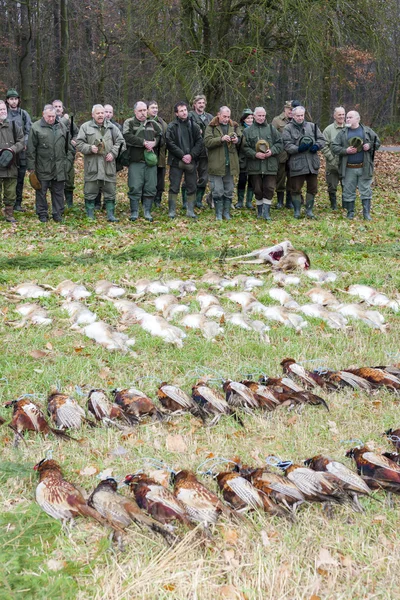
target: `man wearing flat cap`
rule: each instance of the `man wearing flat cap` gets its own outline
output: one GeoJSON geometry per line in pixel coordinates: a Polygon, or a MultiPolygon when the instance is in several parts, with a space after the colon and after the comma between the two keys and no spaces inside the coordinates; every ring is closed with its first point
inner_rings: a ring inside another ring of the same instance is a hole
{"type": "Polygon", "coordinates": [[[360,114],[356,111],[349,111],[346,116],[346,129],[341,130],[332,143],[332,152],[339,156],[339,174],[342,179],[343,189],[343,202],[347,210],[347,219],[354,219],[356,192],[358,187],[363,209],[363,220],[372,220],[370,215],[375,151],[380,147],[380,141],[376,133],[370,128],[360,123],[360,114]]]}
{"type": "MultiPolygon", "coordinates": [[[[279,163],[277,177],[276,191],[277,195],[277,204],[276,208],[280,209],[283,208],[283,202],[286,189],[286,208],[292,208],[291,194],[289,186],[288,165],[288,154],[284,149],[278,157],[279,163]]],[[[292,101],[290,100],[285,102],[283,112],[272,120],[272,125],[282,134],[284,127],[291,121],[292,115],[292,101]]]]}

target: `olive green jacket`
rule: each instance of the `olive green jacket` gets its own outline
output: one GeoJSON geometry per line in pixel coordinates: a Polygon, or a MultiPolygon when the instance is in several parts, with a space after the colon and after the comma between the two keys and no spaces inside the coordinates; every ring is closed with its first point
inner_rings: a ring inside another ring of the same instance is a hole
{"type": "Polygon", "coordinates": [[[206,128],[204,138],[204,144],[208,151],[208,175],[225,176],[226,172],[226,150],[228,151],[230,175],[239,176],[239,164],[238,149],[240,145],[242,134],[240,126],[235,122],[229,119],[227,135],[231,135],[235,134],[238,138],[238,144],[222,142],[220,138],[224,135],[218,117],[214,117],[206,128]]]}
{"type": "MultiPolygon", "coordinates": [[[[361,124],[360,125],[364,131],[364,143],[370,144],[370,150],[364,152],[363,169],[363,177],[370,178],[373,176],[374,168],[374,160],[375,152],[380,147],[381,143],[379,138],[375,132],[370,128],[361,124]]],[[[339,156],[339,177],[344,178],[346,171],[348,153],[347,155],[348,141],[348,128],[346,128],[340,132],[332,142],[332,150],[334,154],[339,156]]]]}
{"type": "Polygon", "coordinates": [[[312,154],[310,151],[299,153],[298,148],[304,135],[312,138],[320,150],[327,144],[321,131],[312,122],[304,121],[300,126],[292,120],[284,129],[282,134],[284,143],[284,147],[290,157],[289,162],[290,177],[292,177],[309,174],[317,174],[320,167],[320,160],[317,152],[312,154]]]}
{"type": "Polygon", "coordinates": [[[158,149],[163,142],[163,136],[162,125],[153,119],[147,118],[143,123],[134,117],[125,121],[123,125],[123,134],[127,147],[130,151],[130,162],[144,162],[144,153],[145,149],[144,145],[144,141],[156,141],[154,152],[158,153],[158,149]]]}
{"type": "Polygon", "coordinates": [[[276,175],[278,170],[279,163],[278,158],[283,149],[283,144],[281,135],[275,127],[265,122],[261,125],[255,122],[251,126],[244,131],[243,140],[241,150],[247,159],[247,171],[249,175],[254,175],[258,174],[265,175],[276,175]],[[273,155],[263,160],[256,158],[256,145],[259,140],[264,140],[268,142],[273,155]]]}
{"type": "Polygon", "coordinates": [[[115,160],[119,153],[121,146],[121,153],[125,148],[125,142],[123,136],[118,127],[107,120],[104,121],[105,132],[103,137],[100,128],[93,119],[84,123],[80,128],[77,139],[76,149],[84,155],[84,177],[85,181],[101,181],[116,182],[116,162],[115,160]],[[104,152],[96,154],[92,153],[92,146],[101,139],[104,143],[105,147],[104,152]],[[113,154],[114,160],[107,162],[104,157],[109,153],[113,154]]]}
{"type": "Polygon", "coordinates": [[[339,157],[332,152],[332,143],[338,134],[342,129],[346,129],[345,125],[339,127],[334,121],[324,129],[323,134],[326,140],[326,146],[322,150],[322,154],[324,155],[326,162],[326,172],[332,172],[337,173],[339,166],[339,157]]]}
{"type": "Polygon", "coordinates": [[[33,124],[29,133],[27,151],[27,170],[34,170],[39,180],[48,181],[52,180],[65,181],[69,170],[73,162],[75,154],[75,150],[70,143],[66,128],[64,124],[56,121],[52,127],[42,118],[33,124]]]}
{"type": "MultiPolygon", "coordinates": [[[[204,139],[206,129],[209,124],[214,116],[207,112],[203,113],[205,118],[204,117],[204,121],[198,114],[195,110],[190,111],[188,116],[199,126],[203,139],[204,139]]],[[[204,147],[202,152],[199,158],[203,158],[207,157],[207,149],[204,147]]]]}
{"type": "Polygon", "coordinates": [[[23,150],[25,145],[24,138],[24,133],[21,127],[15,124],[15,140],[12,124],[8,119],[5,119],[3,123],[0,123],[0,149],[8,148],[14,152],[15,157],[11,164],[6,168],[0,168],[0,178],[17,178],[18,173],[17,160],[17,155],[23,150]]]}
{"type": "MultiPolygon", "coordinates": [[[[284,127],[290,122],[290,118],[286,117],[285,112],[282,112],[281,114],[275,117],[272,121],[272,125],[282,134],[284,127]]],[[[287,152],[284,150],[280,153],[279,158],[279,163],[284,163],[288,160],[288,156],[287,152]]]]}
{"type": "Polygon", "coordinates": [[[159,149],[158,160],[158,168],[165,168],[167,163],[166,162],[166,133],[168,125],[162,118],[157,115],[157,116],[154,120],[161,126],[162,130],[162,139],[160,143],[159,149]]]}

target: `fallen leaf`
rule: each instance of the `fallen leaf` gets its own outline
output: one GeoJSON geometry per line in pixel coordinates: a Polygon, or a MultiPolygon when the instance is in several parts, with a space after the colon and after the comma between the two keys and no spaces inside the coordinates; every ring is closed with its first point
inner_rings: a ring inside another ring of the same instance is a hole
{"type": "Polygon", "coordinates": [[[98,473],[98,471],[97,467],[93,466],[88,466],[78,472],[80,473],[79,474],[83,476],[91,476],[98,473]]]}
{"type": "Polygon", "coordinates": [[[53,346],[49,341],[46,345],[46,348],[51,351],[52,349],[53,351],[53,346]]]}
{"type": "Polygon", "coordinates": [[[338,566],[338,561],[331,554],[328,549],[324,548],[321,548],[316,563],[317,568],[321,566],[321,565],[328,566],[338,566]]]}
{"type": "Polygon", "coordinates": [[[310,598],[309,600],[321,600],[320,596],[315,595],[313,594],[310,598]]]}
{"type": "Polygon", "coordinates": [[[61,329],[55,329],[54,331],[53,329],[51,333],[53,337],[61,337],[65,336],[65,331],[61,329]]]}
{"type": "Polygon", "coordinates": [[[111,373],[111,369],[107,367],[105,367],[101,369],[99,373],[99,377],[103,380],[104,380],[108,379],[111,373]]]}
{"type": "Polygon", "coordinates": [[[170,583],[171,584],[165,584],[161,587],[167,591],[173,591],[177,588],[176,587],[174,584],[170,583]]]}
{"type": "Polygon", "coordinates": [[[328,423],[328,427],[331,433],[334,434],[338,434],[339,432],[337,428],[337,426],[336,422],[327,420],[329,421],[326,422],[328,423]]]}
{"type": "Polygon", "coordinates": [[[172,435],[168,434],[166,438],[166,447],[168,451],[175,452],[183,453],[187,450],[187,446],[181,434],[172,435]]]}
{"type": "Polygon", "coordinates": [[[245,600],[245,598],[244,594],[233,585],[231,584],[227,584],[229,585],[224,585],[219,588],[219,593],[220,597],[229,600],[245,600]]]}
{"type": "Polygon", "coordinates": [[[294,425],[298,420],[298,417],[295,415],[291,417],[287,420],[287,425],[292,426],[290,425],[294,425]]]}
{"type": "Polygon", "coordinates": [[[261,538],[263,546],[266,547],[270,546],[271,544],[268,534],[265,530],[262,530],[261,533],[261,538]]]}
{"type": "Polygon", "coordinates": [[[47,562],[47,566],[49,570],[54,571],[58,571],[62,569],[67,566],[67,565],[66,561],[57,560],[53,559],[49,559],[47,562]]]}
{"type": "Polygon", "coordinates": [[[29,353],[31,357],[35,358],[36,359],[41,359],[47,356],[48,356],[49,352],[48,351],[40,350],[34,350],[29,353]]]}
{"type": "Polygon", "coordinates": [[[377,523],[381,523],[387,520],[385,515],[377,515],[372,519],[372,523],[377,524],[377,523]]]}
{"type": "Polygon", "coordinates": [[[352,558],[349,556],[341,555],[340,553],[339,557],[341,565],[345,568],[350,569],[352,568],[352,558]]]}
{"type": "Polygon", "coordinates": [[[223,533],[223,537],[225,541],[229,544],[236,544],[238,540],[238,534],[236,530],[232,529],[224,529],[222,533],[223,533]]]}

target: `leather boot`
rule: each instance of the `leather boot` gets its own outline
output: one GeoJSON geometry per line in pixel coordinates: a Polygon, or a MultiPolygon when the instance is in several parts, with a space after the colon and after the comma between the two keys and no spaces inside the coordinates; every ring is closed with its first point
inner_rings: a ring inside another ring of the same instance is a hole
{"type": "Polygon", "coordinates": [[[332,210],[336,210],[337,208],[337,197],[336,192],[329,192],[330,205],[332,210]]]}
{"type": "Polygon", "coordinates": [[[94,213],[95,209],[94,202],[93,200],[89,201],[85,199],[85,206],[87,218],[91,220],[95,220],[95,215],[94,213]]]}
{"type": "Polygon", "coordinates": [[[301,218],[301,195],[292,193],[291,196],[291,200],[294,210],[294,216],[297,220],[301,218]]]}
{"type": "Polygon", "coordinates": [[[134,222],[138,219],[139,213],[139,201],[136,197],[135,199],[130,199],[130,209],[131,213],[129,219],[129,220],[134,222]]]}
{"type": "Polygon", "coordinates": [[[253,200],[254,193],[252,188],[247,187],[246,198],[246,208],[252,210],[253,208],[252,200],[253,200]]]}
{"type": "Polygon", "coordinates": [[[205,188],[199,188],[198,186],[196,193],[196,199],[195,206],[198,208],[202,208],[202,200],[205,192],[205,188]]]}
{"type": "Polygon", "coordinates": [[[182,207],[185,211],[187,208],[187,191],[186,187],[182,187],[181,189],[182,203],[182,207]]]}
{"type": "Polygon", "coordinates": [[[307,218],[313,219],[317,219],[316,218],[312,211],[314,204],[314,195],[307,193],[306,196],[306,203],[305,201],[306,209],[306,214],[307,218]]]}
{"type": "Polygon", "coordinates": [[[152,222],[153,220],[151,213],[153,198],[146,198],[148,197],[144,198],[143,199],[144,217],[146,221],[152,222]]]}
{"type": "Polygon", "coordinates": [[[4,211],[5,220],[10,223],[15,223],[17,222],[15,218],[14,217],[14,208],[11,204],[10,206],[5,206],[4,211]]]}
{"type": "Polygon", "coordinates": [[[235,209],[239,209],[243,208],[243,204],[244,200],[245,190],[243,189],[239,190],[239,189],[237,190],[238,202],[234,205],[235,209]]]}
{"type": "Polygon", "coordinates": [[[289,209],[294,208],[294,206],[292,200],[292,195],[290,191],[287,191],[286,194],[286,208],[289,209]]]}
{"type": "Polygon", "coordinates": [[[196,198],[196,194],[191,194],[187,196],[187,207],[186,216],[192,219],[197,219],[197,215],[194,213],[194,209],[196,198]]]}
{"type": "Polygon", "coordinates": [[[169,191],[168,202],[168,207],[169,211],[168,214],[169,218],[173,219],[176,217],[176,213],[177,195],[170,192],[169,191]]]}
{"type": "Polygon", "coordinates": [[[265,202],[265,199],[264,202],[262,206],[262,218],[265,220],[271,220],[270,213],[270,209],[271,205],[270,204],[265,202]]]}
{"type": "Polygon", "coordinates": [[[223,209],[223,205],[224,199],[220,197],[216,198],[214,198],[214,203],[216,218],[216,220],[221,221],[222,221],[223,209]]]}
{"type": "Polygon", "coordinates": [[[259,204],[258,204],[256,200],[257,214],[257,219],[261,219],[263,216],[263,203],[259,204]]]}
{"type": "Polygon", "coordinates": [[[371,199],[364,199],[362,200],[363,212],[363,216],[364,220],[371,220],[370,210],[371,208],[371,199]]]}
{"type": "Polygon", "coordinates": [[[350,219],[354,219],[355,201],[351,201],[353,202],[344,202],[346,210],[347,208],[347,213],[346,218],[350,219]]]}
{"type": "Polygon", "coordinates": [[[67,207],[70,208],[73,206],[73,191],[69,190],[68,191],[64,191],[64,193],[66,204],[67,207]]]}
{"type": "Polygon", "coordinates": [[[115,213],[115,201],[113,200],[108,200],[106,203],[106,207],[107,221],[110,222],[117,222],[120,220],[115,217],[114,211],[115,213]]]}
{"type": "Polygon", "coordinates": [[[22,208],[22,200],[16,200],[15,205],[14,203],[13,210],[15,211],[22,212],[26,212],[26,210],[23,206],[22,208]]]}
{"type": "Polygon", "coordinates": [[[231,198],[224,197],[223,202],[223,219],[225,220],[229,220],[231,219],[230,212],[231,202],[232,202],[231,198]]]}
{"type": "Polygon", "coordinates": [[[282,209],[284,205],[283,206],[284,198],[284,192],[279,191],[278,193],[277,191],[277,203],[276,208],[278,209],[282,209]]]}

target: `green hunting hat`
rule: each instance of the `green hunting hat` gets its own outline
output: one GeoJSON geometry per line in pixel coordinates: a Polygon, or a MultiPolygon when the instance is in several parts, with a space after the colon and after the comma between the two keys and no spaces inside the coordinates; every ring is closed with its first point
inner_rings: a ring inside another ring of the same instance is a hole
{"type": "Polygon", "coordinates": [[[144,159],[147,166],[152,167],[157,165],[158,163],[158,158],[154,151],[149,151],[145,150],[144,153],[144,159]]]}
{"type": "Polygon", "coordinates": [[[14,89],[12,88],[7,91],[6,96],[7,99],[12,97],[16,97],[18,98],[20,97],[18,92],[14,89]]]}
{"type": "Polygon", "coordinates": [[[309,144],[313,144],[314,142],[313,138],[310,136],[306,135],[301,138],[300,139],[299,143],[309,144]]]}
{"type": "Polygon", "coordinates": [[[348,145],[356,148],[359,153],[362,149],[364,143],[363,139],[358,136],[354,136],[348,139],[348,145]]]}
{"type": "Polygon", "coordinates": [[[12,165],[11,164],[14,158],[14,153],[11,149],[5,148],[1,150],[0,151],[0,168],[7,168],[12,165]]]}
{"type": "Polygon", "coordinates": [[[293,107],[292,108],[292,103],[293,101],[291,100],[289,100],[285,102],[284,107],[284,108],[288,108],[292,109],[293,107]]]}
{"type": "Polygon", "coordinates": [[[242,117],[244,117],[244,118],[248,116],[253,115],[253,111],[249,108],[245,108],[242,113],[242,117]]]}

